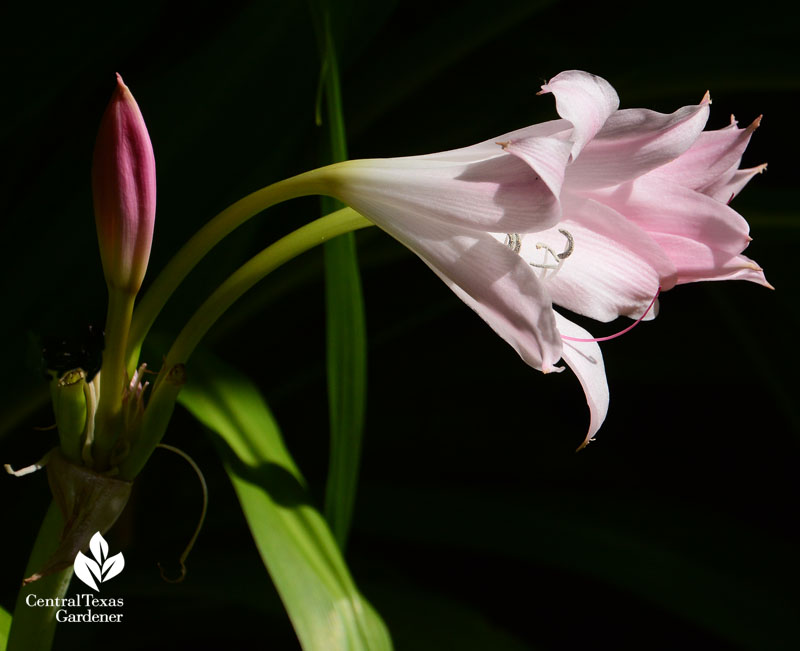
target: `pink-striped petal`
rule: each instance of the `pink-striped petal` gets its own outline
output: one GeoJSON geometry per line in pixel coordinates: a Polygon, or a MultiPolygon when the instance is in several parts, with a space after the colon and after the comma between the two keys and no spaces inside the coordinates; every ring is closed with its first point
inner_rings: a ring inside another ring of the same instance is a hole
{"type": "Polygon", "coordinates": [[[664,166],[671,161],[680,161],[700,135],[707,121],[709,113],[709,100],[707,95],[699,105],[684,107],[671,114],[664,114],[645,109],[628,109],[615,112],[570,167],[567,173],[567,187],[571,190],[577,190],[606,187],[628,181],[664,166]]]}
{"type": "Polygon", "coordinates": [[[748,224],[741,216],[728,206],[704,194],[655,177],[648,175],[617,187],[595,190],[586,194],[622,214],[650,234],[661,233],[677,235],[706,244],[710,247],[733,254],[740,254],[750,240],[748,224]]]}
{"type": "Polygon", "coordinates": [[[581,151],[603,127],[607,119],[619,108],[619,98],[613,87],[601,77],[580,70],[571,70],[560,73],[541,87],[541,93],[553,93],[556,99],[556,108],[559,115],[573,124],[571,156],[573,160],[577,158],[581,151]]]}
{"type": "Polygon", "coordinates": [[[553,136],[551,137],[532,137],[512,139],[497,142],[503,149],[528,164],[556,197],[560,196],[573,143],[563,137],[553,136]]]}
{"type": "MultiPolygon", "coordinates": [[[[578,449],[584,447],[595,435],[604,421],[608,411],[609,403],[609,392],[600,345],[595,342],[588,341],[584,342],[564,341],[562,353],[563,359],[576,375],[584,391],[590,411],[590,422],[587,434],[583,443],[578,449]]],[[[556,312],[556,323],[561,334],[578,339],[591,339],[592,335],[576,324],[556,312]]]]}
{"type": "Polygon", "coordinates": [[[729,203],[747,184],[756,175],[764,172],[767,167],[766,163],[758,166],[741,170],[737,169],[728,175],[724,176],[717,181],[703,188],[701,192],[723,203],[729,203]]]}
{"type": "MultiPolygon", "coordinates": [[[[569,232],[573,239],[572,253],[563,260],[558,270],[532,267],[546,285],[553,302],[574,312],[604,322],[613,320],[622,315],[638,319],[648,306],[659,286],[666,290],[674,285],[676,278],[675,266],[650,235],[608,207],[591,200],[572,198],[565,203],[565,219],[554,228],[522,237],[520,255],[530,263],[553,265],[553,255],[538,245],[545,244],[558,253],[565,248],[566,240],[560,229],[569,232]]],[[[654,318],[652,312],[647,318],[654,318]]]]}
{"type": "Polygon", "coordinates": [[[333,195],[367,216],[371,213],[360,208],[369,203],[371,212],[382,221],[402,220],[404,215],[411,215],[459,227],[482,231],[529,232],[547,228],[557,222],[561,215],[558,197],[528,163],[506,152],[498,145],[494,145],[493,156],[467,160],[465,150],[459,153],[455,162],[440,156],[427,156],[349,161],[318,170],[315,174],[320,184],[320,192],[333,195]]]}
{"type": "Polygon", "coordinates": [[[424,155],[425,159],[467,163],[486,158],[492,158],[498,155],[498,143],[513,140],[521,140],[531,138],[539,138],[552,136],[563,133],[565,138],[572,134],[572,124],[566,120],[558,119],[524,127],[501,135],[492,137],[475,145],[424,155]]]}
{"type": "Polygon", "coordinates": [[[363,205],[359,211],[415,253],[435,272],[456,295],[476,312],[501,337],[514,348],[527,364],[543,372],[562,371],[555,365],[561,356],[561,340],[557,329],[549,295],[532,270],[519,256],[487,234],[453,227],[423,218],[406,216],[403,220],[383,219],[380,210],[374,212],[369,205],[363,205]]]}
{"type": "Polygon", "coordinates": [[[761,122],[760,117],[744,129],[739,129],[732,117],[732,124],[723,129],[701,133],[692,147],[677,159],[655,170],[651,174],[681,185],[710,194],[705,189],[723,179],[728,180],[733,177],[739,166],[741,158],[750,140],[752,134],[761,122]]]}
{"type": "Polygon", "coordinates": [[[772,288],[766,279],[763,270],[752,260],[741,254],[734,254],[714,248],[705,243],[677,235],[661,233],[654,233],[653,238],[671,259],[677,269],[677,284],[701,281],[722,280],[747,280],[767,287],[772,288]]]}

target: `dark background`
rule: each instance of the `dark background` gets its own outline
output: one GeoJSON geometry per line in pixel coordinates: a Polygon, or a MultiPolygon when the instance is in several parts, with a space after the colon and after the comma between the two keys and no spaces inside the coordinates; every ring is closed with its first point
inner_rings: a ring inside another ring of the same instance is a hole
{"type": "MultiPolygon", "coordinates": [[[[732,204],[751,224],[750,256],[761,264],[776,292],[744,282],[682,286],[662,296],[660,317],[603,346],[613,402],[596,443],[576,455],[589,419],[582,391],[571,373],[545,377],[529,368],[413,256],[375,228],[359,234],[369,334],[369,402],[361,486],[347,558],[358,585],[388,623],[398,649],[629,649],[794,649],[800,647],[797,548],[798,356],[797,257],[797,22],[782,3],[581,3],[552,1],[372,2],[334,2],[351,157],[399,156],[466,145],[555,115],[553,97],[535,97],[541,83],[564,69],[583,68],[609,79],[626,107],[644,106],[666,112],[699,101],[707,88],[714,99],[709,128],[721,128],[734,112],[742,126],[765,114],[742,164],[771,164],[732,204]]],[[[102,8],[18,3],[2,10],[0,48],[2,72],[0,210],[2,345],[0,460],[19,466],[33,462],[55,443],[55,434],[31,429],[52,422],[40,378],[38,337],[104,321],[105,291],[94,232],[89,175],[94,134],[119,70],[138,100],[153,140],[159,175],[159,203],[151,270],[155,272],[202,223],[245,193],[318,164],[322,132],[313,125],[319,55],[305,2],[201,2],[108,4],[102,8]]],[[[258,643],[269,649],[297,649],[293,632],[261,563],[210,439],[179,409],[166,440],[190,452],[206,471],[211,497],[209,516],[181,585],[163,584],[154,563],[177,558],[194,525],[200,499],[197,481],[177,458],[156,455],[142,476],[130,507],[109,536],[113,549],[124,549],[128,568],[113,584],[126,603],[124,626],[63,626],[53,648],[197,648],[258,643]]],[[[319,503],[327,469],[327,437],[321,261],[315,251],[290,264],[243,299],[205,341],[210,348],[261,386],[319,503]]],[[[318,201],[309,198],[270,210],[235,233],[193,275],[156,327],[174,334],[205,294],[248,257],[319,212],[318,201]]],[[[3,524],[0,605],[10,609],[48,497],[44,475],[15,479],[2,475],[3,524]]],[[[597,337],[620,329],[616,324],[588,326],[597,337]]]]}

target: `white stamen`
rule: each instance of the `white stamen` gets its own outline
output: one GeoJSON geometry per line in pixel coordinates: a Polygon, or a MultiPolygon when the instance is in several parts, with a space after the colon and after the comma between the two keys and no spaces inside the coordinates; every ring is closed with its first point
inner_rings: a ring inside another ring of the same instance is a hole
{"type": "Polygon", "coordinates": [[[21,477],[35,472],[43,468],[47,463],[53,451],[51,450],[41,459],[35,463],[15,471],[10,464],[4,464],[4,468],[7,473],[16,477],[21,477]]]}
{"type": "Polygon", "coordinates": [[[554,263],[546,263],[547,258],[546,254],[543,263],[537,263],[531,262],[530,265],[544,270],[541,277],[543,280],[547,274],[547,270],[554,270],[554,274],[558,272],[561,268],[565,259],[569,257],[574,252],[574,239],[570,232],[563,229],[558,229],[559,232],[567,238],[567,247],[562,253],[556,253],[550,246],[543,242],[539,242],[535,245],[537,250],[544,250],[552,256],[554,263]]]}

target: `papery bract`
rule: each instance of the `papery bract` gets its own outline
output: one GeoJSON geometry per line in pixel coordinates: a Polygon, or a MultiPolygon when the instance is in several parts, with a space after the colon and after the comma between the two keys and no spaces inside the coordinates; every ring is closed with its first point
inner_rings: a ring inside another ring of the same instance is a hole
{"type": "Polygon", "coordinates": [[[94,151],[92,170],[92,185],[97,231],[104,271],[109,287],[135,294],[140,287],[147,267],[152,242],[156,203],[156,179],[154,154],[145,123],[135,100],[117,73],[117,86],[101,120],[94,151]]]}
{"type": "Polygon", "coordinates": [[[589,333],[552,310],[552,303],[604,322],[620,316],[653,319],[658,308],[647,311],[657,293],[682,283],[703,280],[746,279],[769,287],[761,268],[741,254],[750,241],[747,222],[726,204],[762,166],[739,171],[740,158],[758,121],[741,130],[734,121],[724,129],[703,133],[711,102],[707,92],[700,102],[667,115],[646,109],[618,109],[618,95],[606,80],[582,71],[566,71],[544,84],[541,94],[553,93],[561,119],[527,127],[463,149],[406,158],[350,161],[321,170],[326,192],[344,201],[410,248],[534,368],[551,372],[561,357],[573,369],[583,386],[592,416],[586,441],[595,435],[607,412],[609,395],[600,348],[589,333]]]}

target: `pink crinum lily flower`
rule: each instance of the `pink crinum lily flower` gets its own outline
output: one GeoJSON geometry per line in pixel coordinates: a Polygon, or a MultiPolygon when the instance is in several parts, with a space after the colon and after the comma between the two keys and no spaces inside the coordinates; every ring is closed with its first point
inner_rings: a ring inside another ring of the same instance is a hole
{"type": "Polygon", "coordinates": [[[588,332],[554,310],[553,304],[606,323],[620,316],[652,320],[654,297],[678,284],[704,280],[745,279],[770,287],[760,267],[741,254],[750,241],[748,223],[727,204],[763,166],[739,170],[740,159],[759,120],[741,130],[733,119],[727,128],[703,133],[709,113],[710,97],[668,115],[645,109],[618,109],[620,99],[606,80],[582,71],[565,71],[543,86],[540,94],[553,93],[560,119],[530,126],[469,147],[434,154],[392,159],[351,161],[327,168],[327,192],[346,202],[412,250],[534,368],[547,372],[563,370],[555,364],[562,358],[580,379],[592,414],[586,442],[597,432],[607,414],[609,394],[600,347],[588,332]]]}

